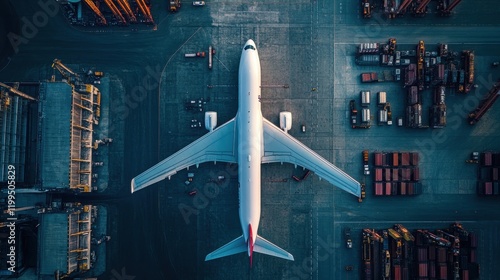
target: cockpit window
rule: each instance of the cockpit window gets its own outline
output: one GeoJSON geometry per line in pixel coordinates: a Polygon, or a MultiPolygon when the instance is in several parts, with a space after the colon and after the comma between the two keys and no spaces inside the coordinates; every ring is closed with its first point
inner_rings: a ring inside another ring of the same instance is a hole
{"type": "Polygon", "coordinates": [[[250,45],[246,45],[248,46],[245,46],[244,50],[246,50],[250,48],[254,50],[256,50],[254,46],[250,45]]]}

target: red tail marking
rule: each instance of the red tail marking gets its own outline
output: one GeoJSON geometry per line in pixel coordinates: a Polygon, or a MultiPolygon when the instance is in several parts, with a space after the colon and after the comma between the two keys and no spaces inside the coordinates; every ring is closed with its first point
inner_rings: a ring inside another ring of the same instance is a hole
{"type": "Polygon", "coordinates": [[[247,242],[248,242],[249,257],[250,263],[250,267],[252,267],[252,258],[253,254],[254,244],[253,239],[254,241],[253,234],[251,224],[249,224],[249,237],[247,242]]]}

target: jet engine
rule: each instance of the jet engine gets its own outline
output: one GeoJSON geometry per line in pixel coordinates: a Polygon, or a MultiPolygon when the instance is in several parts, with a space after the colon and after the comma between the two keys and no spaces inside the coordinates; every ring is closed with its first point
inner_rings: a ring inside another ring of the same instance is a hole
{"type": "Polygon", "coordinates": [[[205,128],[210,131],[213,131],[217,125],[217,113],[212,111],[207,111],[205,114],[205,128]]]}
{"type": "Polygon", "coordinates": [[[291,129],[292,125],[292,116],[291,112],[280,112],[280,128],[284,130],[286,132],[291,129]]]}

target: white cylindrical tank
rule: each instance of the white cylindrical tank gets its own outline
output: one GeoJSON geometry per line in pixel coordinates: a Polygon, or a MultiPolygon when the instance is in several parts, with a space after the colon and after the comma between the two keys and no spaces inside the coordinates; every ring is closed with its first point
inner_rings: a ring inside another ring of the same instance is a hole
{"type": "Polygon", "coordinates": [[[280,128],[284,130],[286,132],[291,129],[292,125],[292,116],[291,112],[280,112],[280,128]]]}
{"type": "Polygon", "coordinates": [[[207,111],[205,114],[205,128],[210,131],[214,130],[217,125],[217,113],[212,111],[207,111]]]}

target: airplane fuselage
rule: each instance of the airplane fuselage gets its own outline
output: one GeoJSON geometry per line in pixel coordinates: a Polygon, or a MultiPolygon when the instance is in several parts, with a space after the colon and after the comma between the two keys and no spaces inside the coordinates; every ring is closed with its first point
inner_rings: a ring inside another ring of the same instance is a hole
{"type": "Polygon", "coordinates": [[[239,182],[239,216],[244,238],[249,242],[249,246],[253,245],[259,226],[261,210],[261,158],[263,154],[263,127],[260,98],[261,94],[261,73],[260,62],[256,47],[253,41],[249,39],[244,47],[240,61],[238,83],[238,93],[239,103],[236,121],[238,137],[238,160],[239,182]],[[254,237],[249,240],[250,236],[254,237]]]}

